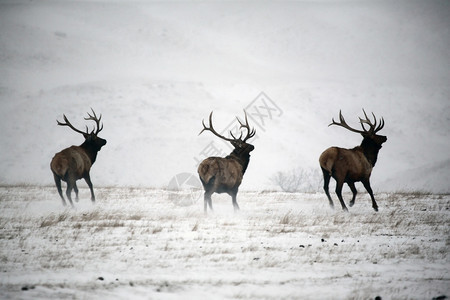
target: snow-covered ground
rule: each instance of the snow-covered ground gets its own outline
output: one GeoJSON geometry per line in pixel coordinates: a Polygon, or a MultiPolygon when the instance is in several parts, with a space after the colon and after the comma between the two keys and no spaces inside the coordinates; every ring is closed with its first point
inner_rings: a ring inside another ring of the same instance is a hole
{"type": "Polygon", "coordinates": [[[387,299],[427,299],[450,294],[450,276],[449,247],[450,197],[421,194],[377,194],[380,212],[373,212],[368,195],[361,196],[349,213],[330,209],[323,194],[291,194],[276,192],[241,192],[237,198],[242,210],[234,214],[230,197],[213,196],[214,214],[203,215],[201,200],[189,205],[177,205],[186,195],[159,190],[139,188],[96,188],[98,202],[94,206],[89,202],[89,189],[81,189],[76,209],[64,209],[62,205],[55,205],[54,188],[18,187],[0,188],[0,299],[280,299],[373,299],[377,296],[387,299]]]}

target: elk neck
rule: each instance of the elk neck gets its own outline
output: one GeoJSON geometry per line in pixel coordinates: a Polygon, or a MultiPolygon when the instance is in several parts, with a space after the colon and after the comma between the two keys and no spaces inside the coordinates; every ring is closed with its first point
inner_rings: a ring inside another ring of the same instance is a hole
{"type": "Polygon", "coordinates": [[[244,174],[248,166],[250,158],[250,154],[245,152],[234,149],[233,152],[226,156],[226,159],[233,159],[237,161],[242,167],[243,168],[242,170],[243,174],[244,174]]]}
{"type": "Polygon", "coordinates": [[[377,159],[379,150],[381,149],[381,145],[378,144],[368,137],[364,137],[363,141],[359,147],[361,148],[363,153],[369,162],[370,163],[374,166],[375,166],[377,159]]]}
{"type": "Polygon", "coordinates": [[[90,159],[92,165],[96,160],[96,158],[99,150],[97,146],[91,141],[85,140],[85,142],[79,146],[86,152],[86,153],[90,159]]]}

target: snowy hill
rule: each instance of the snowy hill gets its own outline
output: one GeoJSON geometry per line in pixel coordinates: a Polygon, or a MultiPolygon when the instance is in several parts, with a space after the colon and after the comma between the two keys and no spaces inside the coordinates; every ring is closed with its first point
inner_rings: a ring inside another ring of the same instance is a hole
{"type": "Polygon", "coordinates": [[[379,191],[417,190],[449,193],[450,57],[450,4],[446,1],[357,1],[247,2],[182,2],[0,1],[0,156],[0,184],[53,184],[49,163],[55,153],[68,146],[82,143],[82,136],[56,124],[64,112],[75,127],[84,128],[84,118],[91,107],[103,115],[104,129],[101,136],[109,142],[101,151],[91,173],[94,186],[136,186],[165,187],[172,177],[181,172],[196,173],[196,162],[212,141],[224,153],[232,150],[208,132],[199,135],[202,120],[213,110],[215,127],[225,129],[246,108],[258,134],[250,163],[241,189],[260,190],[276,188],[270,180],[274,173],[296,168],[317,169],[319,154],[329,146],[355,147],[362,138],[339,127],[326,127],[341,109],[349,124],[355,126],[363,108],[385,119],[386,125],[381,133],[388,137],[373,173],[372,186],[379,191]]]}

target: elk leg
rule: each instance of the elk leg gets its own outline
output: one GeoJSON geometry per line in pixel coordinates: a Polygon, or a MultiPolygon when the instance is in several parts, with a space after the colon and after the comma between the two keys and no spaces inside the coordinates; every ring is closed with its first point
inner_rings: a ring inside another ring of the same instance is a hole
{"type": "Polygon", "coordinates": [[[73,188],[75,192],[76,197],[75,200],[77,202],[79,201],[78,192],[78,188],[76,184],[76,183],[75,181],[73,188]]]}
{"type": "Polygon", "coordinates": [[[211,193],[207,192],[205,192],[204,197],[204,211],[206,215],[207,211],[207,206],[209,205],[211,211],[213,211],[211,195],[211,193]]]}
{"type": "Polygon", "coordinates": [[[71,206],[74,207],[71,197],[71,193],[73,186],[72,188],[73,183],[69,180],[67,180],[67,184],[66,195],[68,199],[71,206]]]}
{"type": "Polygon", "coordinates": [[[356,190],[354,182],[349,182],[347,183],[351,190],[353,194],[352,200],[350,201],[349,206],[352,207],[354,205],[357,193],[357,190],[356,190]]]}
{"type": "Polygon", "coordinates": [[[323,175],[324,179],[324,185],[323,187],[326,194],[328,198],[331,208],[334,208],[334,204],[331,198],[329,191],[329,184],[331,176],[328,171],[322,168],[323,175]]]}
{"type": "Polygon", "coordinates": [[[63,205],[65,206],[67,205],[62,193],[61,182],[61,180],[59,176],[54,173],[53,172],[56,187],[57,187],[58,192],[62,200],[63,205]]]}
{"type": "Polygon", "coordinates": [[[94,204],[95,200],[95,197],[93,189],[93,186],[91,181],[90,176],[88,173],[84,178],[90,189],[91,195],[91,200],[94,204]]]}
{"type": "Polygon", "coordinates": [[[342,195],[343,182],[337,181],[336,182],[336,193],[338,197],[341,204],[342,208],[344,211],[348,211],[348,210],[344,202],[342,195]]]}
{"type": "Polygon", "coordinates": [[[213,211],[212,203],[212,199],[210,194],[208,201],[208,204],[211,211],[213,211]]]}
{"type": "Polygon", "coordinates": [[[368,180],[366,180],[362,182],[363,184],[370,196],[372,201],[372,206],[375,211],[378,211],[378,206],[375,200],[372,189],[368,180]]]}
{"type": "Polygon", "coordinates": [[[234,209],[234,211],[238,211],[240,209],[238,204],[237,201],[237,192],[233,192],[231,196],[232,196],[232,201],[234,209]]]}

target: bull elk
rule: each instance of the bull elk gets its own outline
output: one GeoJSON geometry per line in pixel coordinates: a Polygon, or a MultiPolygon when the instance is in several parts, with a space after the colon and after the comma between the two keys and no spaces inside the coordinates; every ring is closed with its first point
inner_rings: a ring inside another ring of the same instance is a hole
{"type": "Polygon", "coordinates": [[[245,124],[237,118],[241,129],[247,130],[246,136],[242,139],[243,131],[237,139],[230,130],[231,138],[227,138],[221,135],[213,128],[212,119],[213,112],[210,113],[209,120],[209,127],[206,126],[203,119],[202,123],[204,127],[199,134],[205,131],[209,131],[218,137],[226,141],[230,142],[234,149],[229,155],[224,158],[220,157],[211,157],[207,158],[201,162],[198,168],[199,176],[205,191],[204,196],[204,211],[207,212],[207,204],[211,210],[213,210],[211,197],[213,193],[226,193],[231,196],[234,210],[239,210],[239,206],[236,199],[239,187],[242,181],[245,172],[248,166],[250,158],[250,152],[254,150],[254,146],[248,143],[247,140],[255,136],[256,131],[249,126],[246,112],[244,110],[245,116],[245,124]]]}
{"type": "Polygon", "coordinates": [[[57,121],[57,124],[61,126],[67,126],[76,132],[82,134],[86,140],[79,146],[72,146],[56,153],[51,162],[50,167],[53,174],[56,186],[64,206],[66,205],[66,203],[62,193],[61,184],[61,180],[67,182],[67,186],[66,195],[72,207],[74,206],[71,197],[72,188],[75,192],[77,203],[78,201],[78,189],[76,183],[77,180],[84,178],[90,189],[91,195],[91,200],[94,204],[95,198],[93,188],[89,173],[93,163],[96,161],[98,151],[106,144],[106,140],[98,137],[98,133],[103,129],[103,124],[100,125],[101,117],[98,117],[92,109],[92,116],[89,112],[85,120],[91,120],[96,123],[96,127],[90,133],[87,125],[85,132],[77,129],[71,124],[65,115],[63,115],[64,123],[57,121]]]}
{"type": "Polygon", "coordinates": [[[328,187],[331,176],[336,180],[336,193],[344,211],[348,211],[342,197],[342,192],[343,184],[347,183],[353,194],[352,199],[349,204],[351,208],[354,205],[357,192],[354,183],[359,181],[363,184],[370,196],[372,201],[372,206],[375,211],[378,211],[378,206],[375,200],[369,179],[371,175],[372,170],[376,163],[379,151],[382,147],[382,144],[387,141],[387,137],[377,134],[385,125],[383,117],[378,125],[375,115],[372,113],[374,120],[373,124],[369,118],[363,109],[365,119],[359,118],[362,130],[358,130],[350,127],[346,122],[341,112],[339,114],[340,122],[333,121],[327,126],[335,125],[343,127],[353,132],[360,133],[363,137],[361,145],[351,149],[345,149],[337,147],[330,147],[321,154],[319,160],[324,179],[324,189],[329,201],[330,207],[334,207],[328,187]],[[366,129],[365,125],[369,125],[369,129],[366,129]]]}

